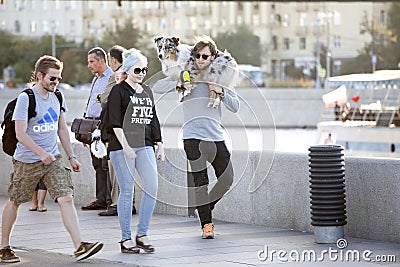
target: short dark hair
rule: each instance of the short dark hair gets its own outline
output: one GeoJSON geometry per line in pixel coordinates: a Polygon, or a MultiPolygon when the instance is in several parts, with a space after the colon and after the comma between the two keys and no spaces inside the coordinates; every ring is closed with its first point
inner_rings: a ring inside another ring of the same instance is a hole
{"type": "Polygon", "coordinates": [[[123,61],[122,54],[126,49],[123,47],[119,45],[116,45],[109,49],[109,51],[110,57],[115,58],[118,62],[122,64],[123,61]]]}
{"type": "Polygon", "coordinates": [[[35,69],[30,80],[31,84],[36,82],[37,75],[39,72],[45,74],[47,74],[48,69],[52,68],[54,69],[61,70],[62,72],[63,67],[63,63],[55,57],[47,55],[43,55],[45,56],[40,57],[35,64],[35,69]]]}
{"type": "Polygon", "coordinates": [[[108,63],[107,60],[106,52],[100,47],[96,47],[89,50],[88,55],[93,54],[94,54],[96,59],[99,60],[101,58],[103,58],[105,60],[106,64],[108,63]]]}
{"type": "Polygon", "coordinates": [[[199,53],[197,52],[208,46],[210,50],[212,56],[218,55],[217,54],[217,48],[216,43],[212,40],[210,36],[205,35],[201,35],[203,36],[196,37],[196,43],[194,44],[193,53],[195,54],[199,53]]]}

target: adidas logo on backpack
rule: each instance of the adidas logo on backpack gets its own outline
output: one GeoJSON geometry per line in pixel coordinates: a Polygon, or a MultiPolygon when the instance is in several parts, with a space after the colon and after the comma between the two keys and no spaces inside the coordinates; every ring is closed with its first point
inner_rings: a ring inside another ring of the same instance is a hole
{"type": "MultiPolygon", "coordinates": [[[[1,125],[1,127],[3,130],[2,142],[3,146],[3,150],[7,155],[13,156],[17,145],[18,141],[16,137],[15,127],[15,123],[12,119],[13,114],[16,106],[17,98],[15,98],[7,104],[4,114],[4,119],[1,125]]],[[[36,103],[35,96],[31,88],[28,88],[22,91],[28,95],[29,99],[28,116],[28,120],[36,116],[36,103]]],[[[60,103],[60,110],[63,110],[62,105],[62,95],[60,91],[56,89],[55,93],[60,103]]]]}

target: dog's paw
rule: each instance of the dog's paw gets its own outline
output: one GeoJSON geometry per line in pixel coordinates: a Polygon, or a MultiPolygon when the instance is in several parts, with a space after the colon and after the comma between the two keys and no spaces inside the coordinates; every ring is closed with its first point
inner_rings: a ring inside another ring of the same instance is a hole
{"type": "Polygon", "coordinates": [[[213,103],[212,106],[214,108],[218,108],[220,104],[221,100],[218,98],[216,98],[213,103]]]}
{"type": "Polygon", "coordinates": [[[178,98],[179,102],[182,102],[184,97],[184,93],[179,93],[178,98]]]}

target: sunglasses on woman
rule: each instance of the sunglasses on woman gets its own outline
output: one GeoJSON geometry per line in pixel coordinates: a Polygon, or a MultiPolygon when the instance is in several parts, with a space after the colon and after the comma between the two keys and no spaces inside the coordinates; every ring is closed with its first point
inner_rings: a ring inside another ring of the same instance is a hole
{"type": "Polygon", "coordinates": [[[148,67],[143,67],[145,68],[140,69],[142,68],[136,68],[133,70],[134,74],[140,74],[142,72],[144,74],[146,74],[148,70],[148,67]]]}
{"type": "Polygon", "coordinates": [[[212,55],[202,54],[197,54],[195,55],[196,59],[200,59],[200,57],[204,60],[206,60],[212,55]]]}

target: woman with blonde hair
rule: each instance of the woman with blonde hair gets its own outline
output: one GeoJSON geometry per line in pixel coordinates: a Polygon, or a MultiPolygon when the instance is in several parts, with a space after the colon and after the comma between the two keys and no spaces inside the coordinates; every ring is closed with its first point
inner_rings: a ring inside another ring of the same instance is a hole
{"type": "Polygon", "coordinates": [[[123,52],[123,64],[121,68],[122,74],[120,80],[112,89],[108,98],[108,115],[106,127],[111,134],[108,149],[110,158],[115,171],[120,190],[117,208],[122,236],[120,247],[122,253],[139,253],[141,248],[146,252],[154,252],[154,247],[148,242],[147,233],[156,201],[158,184],[158,177],[156,160],[164,160],[164,152],[159,121],[156,112],[153,94],[149,87],[142,82],[147,72],[147,58],[134,48],[123,52]],[[144,187],[144,192],[139,209],[139,219],[137,229],[136,244],[132,241],[131,232],[131,220],[132,202],[134,190],[134,172],[135,168],[142,179],[144,187]]]}

